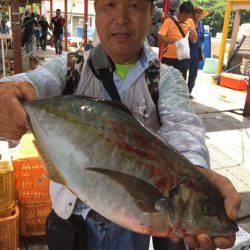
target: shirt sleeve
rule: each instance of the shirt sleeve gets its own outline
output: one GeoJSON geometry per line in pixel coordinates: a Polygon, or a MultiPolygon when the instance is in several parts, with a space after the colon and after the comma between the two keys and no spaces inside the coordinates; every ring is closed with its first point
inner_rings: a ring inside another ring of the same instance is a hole
{"type": "Polygon", "coordinates": [[[179,71],[173,68],[162,64],[162,70],[159,91],[159,97],[158,108],[161,119],[162,125],[158,133],[169,143],[184,155],[189,160],[195,165],[197,165],[208,168],[210,167],[209,156],[208,150],[205,144],[205,129],[201,119],[188,107],[188,90],[185,82],[179,71]]]}
{"type": "Polygon", "coordinates": [[[36,88],[38,96],[42,99],[60,95],[64,89],[66,84],[65,81],[67,73],[67,55],[66,53],[61,56],[55,59],[51,59],[43,65],[32,71],[11,76],[1,79],[0,82],[23,81],[27,81],[31,83],[36,88]]]}
{"type": "Polygon", "coordinates": [[[189,25],[187,26],[193,29],[196,29],[194,22],[192,18],[189,18],[187,24],[189,25]]]}
{"type": "Polygon", "coordinates": [[[158,33],[159,35],[166,36],[168,32],[170,21],[169,20],[171,19],[167,18],[162,25],[158,33]]]}

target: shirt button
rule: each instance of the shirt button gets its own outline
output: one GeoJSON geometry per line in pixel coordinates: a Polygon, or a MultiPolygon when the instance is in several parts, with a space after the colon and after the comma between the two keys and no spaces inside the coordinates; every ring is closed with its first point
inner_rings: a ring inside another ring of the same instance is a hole
{"type": "Polygon", "coordinates": [[[72,203],[70,201],[69,206],[72,206],[72,203]]]}

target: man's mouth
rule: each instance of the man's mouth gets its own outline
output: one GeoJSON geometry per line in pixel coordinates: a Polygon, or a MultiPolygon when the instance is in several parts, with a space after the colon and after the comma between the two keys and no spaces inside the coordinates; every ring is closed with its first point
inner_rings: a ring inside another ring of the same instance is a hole
{"type": "Polygon", "coordinates": [[[131,35],[130,33],[124,32],[116,32],[118,33],[113,33],[112,36],[113,38],[121,40],[125,40],[129,38],[131,35]]]}

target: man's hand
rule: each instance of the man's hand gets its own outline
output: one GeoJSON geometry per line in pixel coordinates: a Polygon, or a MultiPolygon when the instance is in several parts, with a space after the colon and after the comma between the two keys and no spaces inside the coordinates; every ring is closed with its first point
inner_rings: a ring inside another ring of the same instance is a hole
{"type": "Polygon", "coordinates": [[[7,83],[0,83],[0,137],[3,137],[7,139],[15,140],[19,140],[23,134],[27,131],[26,120],[26,114],[20,102],[22,100],[28,100],[26,101],[35,100],[38,98],[36,91],[34,87],[31,83],[27,82],[9,82],[7,83]]]}
{"type": "Polygon", "coordinates": [[[193,34],[197,34],[195,29],[191,27],[188,27],[188,29],[189,33],[195,35],[193,34]]]}
{"type": "MultiPolygon", "coordinates": [[[[234,221],[237,217],[238,212],[241,202],[240,195],[236,190],[230,180],[225,177],[218,174],[217,173],[207,169],[198,167],[200,168],[198,170],[204,174],[212,185],[216,186],[220,191],[224,199],[225,208],[227,216],[234,221]]],[[[196,237],[189,237],[184,239],[189,247],[194,248],[200,247],[203,249],[208,250],[217,248],[217,247],[222,249],[232,247],[235,241],[235,234],[230,237],[219,237],[211,239],[210,235],[201,234],[196,237]]]]}
{"type": "Polygon", "coordinates": [[[191,27],[188,27],[189,35],[190,40],[194,43],[196,43],[198,38],[197,34],[195,29],[191,27]]]}

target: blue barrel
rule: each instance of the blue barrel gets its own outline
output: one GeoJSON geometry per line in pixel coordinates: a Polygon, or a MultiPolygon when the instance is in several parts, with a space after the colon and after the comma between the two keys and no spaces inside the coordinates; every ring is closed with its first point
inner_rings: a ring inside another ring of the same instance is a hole
{"type": "MultiPolygon", "coordinates": [[[[211,33],[205,32],[204,35],[204,42],[202,44],[203,53],[205,58],[211,58],[211,33]]],[[[204,65],[205,60],[199,64],[199,69],[202,69],[204,65]]]]}

